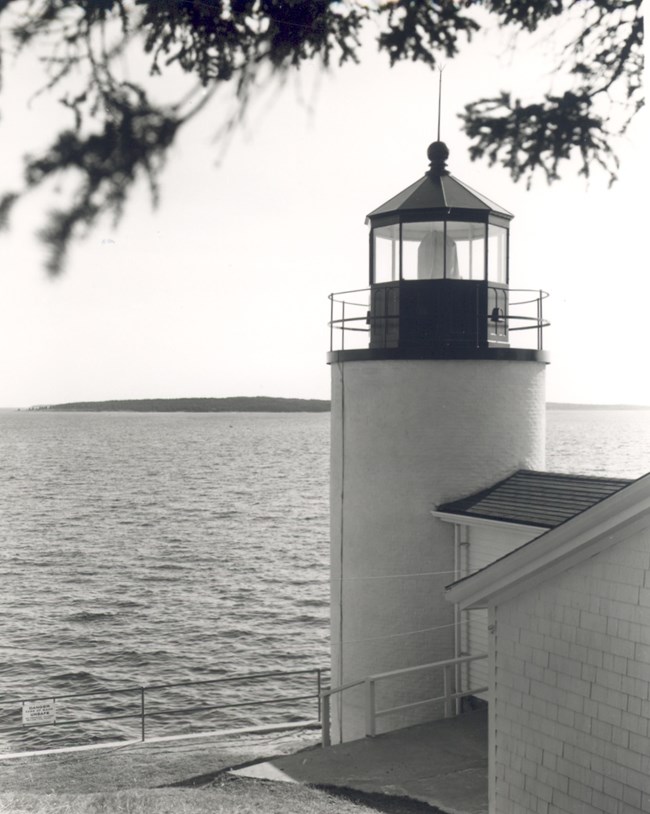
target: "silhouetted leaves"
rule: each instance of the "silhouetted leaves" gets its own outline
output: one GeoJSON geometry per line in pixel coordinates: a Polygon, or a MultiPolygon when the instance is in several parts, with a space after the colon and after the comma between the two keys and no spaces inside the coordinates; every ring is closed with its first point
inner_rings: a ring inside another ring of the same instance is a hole
{"type": "Polygon", "coordinates": [[[0,231],[7,229],[9,222],[9,218],[12,209],[19,197],[18,193],[5,193],[0,199],[0,231]]]}
{"type": "Polygon", "coordinates": [[[608,141],[604,136],[605,121],[593,113],[590,96],[567,92],[561,96],[546,95],[541,103],[523,105],[520,100],[513,101],[507,92],[496,98],[481,100],[467,106],[463,118],[466,131],[474,143],[469,151],[472,159],[487,157],[490,163],[499,162],[509,170],[514,180],[527,177],[529,187],[534,170],[541,169],[549,182],[559,179],[558,169],[560,162],[570,158],[572,151],[580,153],[581,165],[580,173],[589,177],[590,167],[595,161],[614,177],[618,164],[608,141]]]}
{"type": "Polygon", "coordinates": [[[508,24],[515,23],[532,32],[544,21],[571,12],[578,13],[581,26],[573,39],[567,45],[558,71],[575,78],[575,86],[561,94],[545,94],[541,100],[527,104],[503,91],[497,96],[477,101],[467,106],[461,116],[465,130],[473,141],[471,155],[474,159],[486,157],[491,163],[498,162],[509,170],[514,180],[525,178],[529,186],[536,170],[541,170],[549,182],[559,179],[559,165],[574,155],[579,156],[581,174],[588,177],[594,164],[600,166],[614,183],[619,165],[613,147],[617,137],[624,133],[633,117],[644,104],[641,84],[643,69],[643,21],[640,15],[640,0],[558,0],[517,3],[512,0],[490,0],[488,6],[508,24]]]}
{"type": "Polygon", "coordinates": [[[120,218],[132,186],[142,175],[148,179],[154,202],[158,196],[157,176],[176,134],[179,122],[173,115],[152,107],[141,90],[123,86],[105,94],[106,117],[101,130],[84,136],[77,130],[67,130],[59,134],[46,153],[37,157],[27,157],[25,164],[24,175],[27,189],[37,187],[53,176],[73,171],[78,179],[72,198],[65,207],[50,211],[46,225],[38,234],[50,250],[47,269],[54,276],[62,270],[66,252],[73,238],[81,236],[105,212],[111,213],[116,221],[120,218]]]}
{"type": "Polygon", "coordinates": [[[401,0],[401,2],[385,3],[384,7],[387,12],[387,30],[379,35],[379,47],[389,53],[391,64],[407,58],[434,66],[440,54],[450,58],[458,53],[458,36],[463,34],[468,41],[472,33],[479,30],[480,26],[475,20],[465,15],[462,10],[464,4],[468,7],[473,3],[462,4],[451,0],[440,0],[430,3],[419,0],[401,0]]]}
{"type": "Polygon", "coordinates": [[[49,249],[48,270],[52,275],[61,272],[70,243],[90,230],[106,213],[119,220],[135,183],[146,178],[155,204],[158,193],[157,177],[181,127],[206,106],[219,84],[232,83],[240,105],[229,126],[239,122],[251,98],[268,77],[281,77],[316,58],[324,67],[358,60],[361,30],[369,20],[378,24],[377,45],[393,64],[407,59],[434,67],[440,57],[453,58],[483,22],[476,9],[487,10],[492,23],[528,33],[556,23],[567,44],[556,70],[566,87],[537,99],[513,99],[508,89],[468,105],[461,118],[472,141],[471,156],[503,164],[515,180],[525,179],[528,184],[538,170],[551,182],[558,178],[563,164],[577,154],[584,176],[597,164],[615,180],[618,163],[614,151],[615,142],[643,103],[641,84],[643,27],[639,0],[435,0],[188,0],[93,0],[0,0],[0,51],[36,49],[47,71],[42,92],[62,94],[60,101],[71,113],[71,126],[56,134],[42,155],[25,157],[23,190],[6,192],[0,198],[0,229],[7,226],[10,213],[20,197],[57,179],[65,189],[61,204],[49,212],[39,235],[49,249]],[[128,53],[138,48],[146,55],[151,74],[162,74],[174,65],[196,80],[198,91],[162,104],[150,100],[143,84],[124,81],[122,67],[128,53]],[[570,21],[564,36],[563,21],[570,21]]]}

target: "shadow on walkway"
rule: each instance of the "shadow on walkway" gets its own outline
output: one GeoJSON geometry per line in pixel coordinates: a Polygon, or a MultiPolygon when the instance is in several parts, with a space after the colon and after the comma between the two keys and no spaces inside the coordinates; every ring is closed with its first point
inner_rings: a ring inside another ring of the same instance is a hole
{"type": "Polygon", "coordinates": [[[234,769],[232,775],[345,789],[347,798],[351,789],[366,793],[387,795],[421,801],[450,814],[486,814],[488,808],[487,795],[487,712],[481,709],[450,719],[433,722],[366,739],[324,748],[316,748],[234,769]]]}

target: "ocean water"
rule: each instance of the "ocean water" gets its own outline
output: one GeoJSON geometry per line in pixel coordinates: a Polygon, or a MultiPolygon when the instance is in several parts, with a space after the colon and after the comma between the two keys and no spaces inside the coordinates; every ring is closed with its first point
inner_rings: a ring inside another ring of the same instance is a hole
{"type": "Polygon", "coordinates": [[[111,687],[202,680],[230,674],[326,665],[328,630],[328,414],[216,414],[0,413],[0,544],[3,578],[0,606],[3,621],[0,692],[3,698],[82,693],[111,687]]]}
{"type": "Polygon", "coordinates": [[[547,410],[546,470],[551,471],[611,477],[636,478],[650,472],[650,410],[618,410],[614,409],[592,410],[563,410],[547,410]]]}
{"type": "MultiPolygon", "coordinates": [[[[0,727],[21,724],[16,699],[209,679],[234,674],[328,666],[328,516],[329,414],[188,414],[0,412],[0,561],[2,565],[0,664],[0,727]]],[[[650,411],[548,411],[547,470],[637,478],[650,469],[650,411]]],[[[0,746],[18,748],[74,741],[71,732],[30,729],[0,735],[0,746]]],[[[87,704],[88,716],[137,709],[137,693],[87,704]]],[[[157,716],[159,731],[186,731],[201,724],[202,715],[169,719],[157,716]]],[[[213,691],[202,687],[172,692],[175,706],[194,705],[213,691]]],[[[259,723],[266,720],[261,710],[237,710],[238,722],[259,723]]],[[[221,687],[215,702],[235,699],[241,690],[221,687]]],[[[132,737],[135,723],[125,722],[113,734],[132,737]]],[[[106,737],[108,724],[91,727],[91,738],[106,737]]],[[[235,722],[234,713],[220,713],[219,725],[235,722]]],[[[76,703],[76,717],[86,708],[76,703]]]]}

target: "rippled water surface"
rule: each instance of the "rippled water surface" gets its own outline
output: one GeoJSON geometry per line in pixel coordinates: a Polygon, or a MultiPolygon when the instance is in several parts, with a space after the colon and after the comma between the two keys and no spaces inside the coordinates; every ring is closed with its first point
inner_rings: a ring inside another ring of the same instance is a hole
{"type": "MultiPolygon", "coordinates": [[[[0,412],[0,540],[3,577],[0,601],[3,623],[0,665],[0,693],[4,699],[41,694],[49,696],[144,684],[200,680],[229,674],[328,665],[328,414],[188,414],[0,412]]],[[[650,469],[650,411],[552,411],[548,412],[548,470],[636,477],[650,469]]],[[[30,730],[30,744],[39,740],[30,730]]]]}
{"type": "Polygon", "coordinates": [[[4,576],[1,604],[3,622],[0,690],[13,696],[89,691],[109,686],[203,679],[229,673],[326,664],[328,648],[328,414],[211,414],[39,413],[1,413],[0,498],[0,535],[4,576]]]}

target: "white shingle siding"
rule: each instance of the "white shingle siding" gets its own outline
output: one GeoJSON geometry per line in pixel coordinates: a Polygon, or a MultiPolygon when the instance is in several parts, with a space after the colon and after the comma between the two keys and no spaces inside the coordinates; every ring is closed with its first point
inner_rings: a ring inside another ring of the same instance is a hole
{"type": "Polygon", "coordinates": [[[494,803],[497,814],[510,812],[560,814],[650,812],[650,528],[644,529],[532,590],[496,606],[494,712],[494,803]]]}

